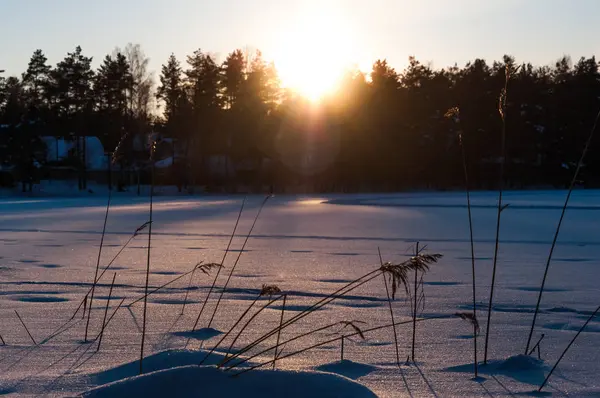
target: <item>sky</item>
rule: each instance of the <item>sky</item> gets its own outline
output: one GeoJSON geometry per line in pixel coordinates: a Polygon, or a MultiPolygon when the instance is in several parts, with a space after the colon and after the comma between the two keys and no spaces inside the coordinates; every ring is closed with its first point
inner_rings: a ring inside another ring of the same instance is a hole
{"type": "Polygon", "coordinates": [[[24,71],[33,50],[42,49],[53,66],[79,44],[85,55],[94,56],[94,67],[106,55],[130,42],[140,44],[151,61],[149,67],[157,73],[171,52],[181,60],[198,48],[216,54],[220,60],[236,48],[260,49],[266,59],[285,65],[293,71],[294,65],[318,65],[323,57],[329,57],[328,63],[357,65],[366,70],[376,59],[384,58],[399,71],[404,68],[410,55],[437,68],[465,63],[476,58],[483,58],[490,62],[501,58],[504,53],[514,55],[518,61],[527,61],[539,65],[552,64],[565,53],[575,59],[600,53],[600,24],[596,22],[600,11],[600,0],[363,0],[113,0],[93,1],[71,0],[0,0],[0,69],[6,69],[4,76],[17,75],[24,71]]]}

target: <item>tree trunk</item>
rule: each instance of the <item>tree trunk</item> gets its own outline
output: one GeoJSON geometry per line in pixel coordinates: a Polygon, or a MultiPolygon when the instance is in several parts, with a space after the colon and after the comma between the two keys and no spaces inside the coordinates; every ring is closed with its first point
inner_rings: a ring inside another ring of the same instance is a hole
{"type": "Polygon", "coordinates": [[[83,164],[82,177],[82,181],[83,189],[87,189],[87,138],[85,135],[83,138],[83,164]]]}

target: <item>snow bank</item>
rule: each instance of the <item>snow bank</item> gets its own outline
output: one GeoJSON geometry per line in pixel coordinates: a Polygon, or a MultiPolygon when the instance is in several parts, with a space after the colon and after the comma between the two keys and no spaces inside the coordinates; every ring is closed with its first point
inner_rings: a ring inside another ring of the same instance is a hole
{"type": "Polygon", "coordinates": [[[316,370],[338,374],[353,379],[357,379],[361,377],[365,376],[374,371],[378,369],[374,366],[360,363],[347,360],[344,360],[335,362],[322,365],[317,367],[316,370]]]}
{"type": "MultiPolygon", "coordinates": [[[[190,365],[199,365],[209,353],[203,350],[198,351],[184,350],[168,350],[159,352],[144,358],[143,365],[145,373],[149,373],[172,368],[190,365]]],[[[90,375],[91,381],[96,385],[100,385],[136,376],[139,374],[139,361],[133,361],[114,368],[90,375]]],[[[219,363],[224,357],[224,355],[214,352],[204,362],[205,365],[214,365],[219,363]]]]}
{"type": "Polygon", "coordinates": [[[376,397],[376,395],[366,387],[349,379],[329,373],[313,372],[301,372],[261,370],[255,370],[236,377],[231,377],[232,372],[225,372],[213,366],[183,366],[129,378],[91,390],[83,394],[84,397],[124,397],[141,396],[150,398],[155,397],[243,397],[247,398],[273,396],[284,396],[288,398],[323,397],[376,397]]]}
{"type": "MultiPolygon", "coordinates": [[[[483,374],[501,374],[523,383],[535,385],[540,385],[545,378],[545,372],[549,369],[543,360],[540,360],[531,356],[523,355],[516,355],[502,361],[498,360],[492,361],[488,361],[487,365],[483,363],[479,363],[479,372],[483,374]]],[[[473,363],[447,368],[446,371],[468,373],[473,372],[473,363]]]]}

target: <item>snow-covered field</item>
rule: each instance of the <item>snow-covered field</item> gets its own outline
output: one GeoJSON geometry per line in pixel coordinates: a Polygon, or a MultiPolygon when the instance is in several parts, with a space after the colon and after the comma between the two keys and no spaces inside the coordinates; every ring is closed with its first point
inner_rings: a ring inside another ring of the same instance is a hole
{"type": "MultiPolygon", "coordinates": [[[[257,389],[305,387],[304,393],[315,396],[311,386],[336,386],[332,396],[364,395],[367,390],[347,379],[325,375],[316,371],[336,372],[359,382],[380,397],[425,396],[506,396],[526,394],[536,389],[549,369],[537,363],[529,372],[497,362],[523,353],[547,255],[566,192],[509,192],[504,200],[511,205],[503,212],[495,301],[490,334],[490,366],[481,369],[484,380],[472,381],[472,327],[458,317],[417,323],[416,364],[403,364],[410,353],[412,325],[397,326],[402,367],[397,368],[391,328],[367,334],[365,342],[355,337],[345,342],[345,363],[335,364],[340,358],[340,343],[329,344],[277,362],[277,369],[302,372],[250,372],[224,383],[225,375],[210,368],[184,367],[159,374],[150,382],[135,378],[88,394],[92,396],[126,395],[142,389],[162,396],[167,390],[182,392],[187,379],[210,385],[206,390],[190,384],[191,395],[225,396],[257,389]],[[214,385],[228,385],[228,390],[215,390],[214,385]]],[[[385,261],[398,262],[407,259],[417,242],[444,256],[425,276],[425,317],[469,311],[472,298],[470,250],[464,195],[459,192],[385,195],[277,196],[268,201],[248,242],[212,327],[226,332],[256,296],[263,284],[276,284],[287,294],[286,319],[348,282],[379,266],[378,246],[385,261]]],[[[7,344],[0,347],[0,395],[73,396],[137,373],[137,363],[117,369],[110,369],[138,359],[141,338],[142,302],[120,309],[109,324],[98,352],[95,344],[82,344],[86,323],[80,315],[63,327],[92,284],[107,199],[97,194],[88,198],[0,198],[0,334],[7,344]],[[34,346],[14,311],[18,312],[38,344],[34,346]]],[[[600,191],[576,191],[567,213],[552,263],[533,341],[545,334],[540,353],[550,367],[600,301],[600,191]]],[[[207,196],[203,197],[159,197],[155,199],[150,284],[155,288],[190,270],[198,261],[221,262],[243,197],[207,196]]],[[[215,273],[208,276],[196,271],[190,291],[188,276],[148,297],[147,356],[166,350],[212,348],[219,336],[203,342],[188,336],[215,273]],[[186,291],[189,295],[184,315],[180,315],[186,291]]],[[[600,396],[600,317],[595,318],[577,340],[544,390],[555,396],[600,396]]],[[[383,280],[378,278],[282,331],[283,340],[335,321],[360,320],[365,329],[390,322],[383,280]]],[[[496,193],[475,193],[473,198],[476,251],[478,316],[484,333],[494,246],[496,193]]],[[[109,216],[101,266],[105,266],[137,227],[148,220],[147,198],[116,196],[109,216]]],[[[142,233],[124,250],[111,269],[117,272],[111,310],[124,298],[126,304],[142,296],[145,279],[147,233],[142,233]]],[[[223,284],[264,197],[251,196],[247,204],[236,236],[217,285],[223,284]]],[[[235,344],[240,348],[278,325],[282,304],[276,303],[257,318],[235,344]]],[[[148,360],[149,370],[198,363],[198,352],[174,351],[156,355],[148,360]]],[[[89,334],[94,338],[99,332],[113,271],[108,271],[101,281],[94,301],[89,334]]],[[[285,345],[283,354],[332,338],[330,330],[285,345]]],[[[410,320],[410,307],[402,293],[394,303],[396,321],[410,320]]],[[[218,295],[213,295],[198,327],[206,327],[218,295]]],[[[259,362],[271,360],[272,352],[253,360],[259,362]]],[[[484,334],[478,338],[482,360],[484,334]]],[[[273,346],[274,338],[256,349],[273,346]]]]}

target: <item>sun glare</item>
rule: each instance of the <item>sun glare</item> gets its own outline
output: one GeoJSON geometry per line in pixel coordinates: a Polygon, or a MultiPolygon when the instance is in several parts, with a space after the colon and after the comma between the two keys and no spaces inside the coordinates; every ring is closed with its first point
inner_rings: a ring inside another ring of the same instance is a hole
{"type": "Polygon", "coordinates": [[[351,32],[335,10],[323,8],[319,8],[300,15],[296,23],[286,31],[282,33],[278,49],[274,55],[274,60],[283,86],[291,89],[314,101],[318,101],[325,95],[335,89],[345,69],[349,66],[351,53],[349,45],[351,41],[351,32]]]}

